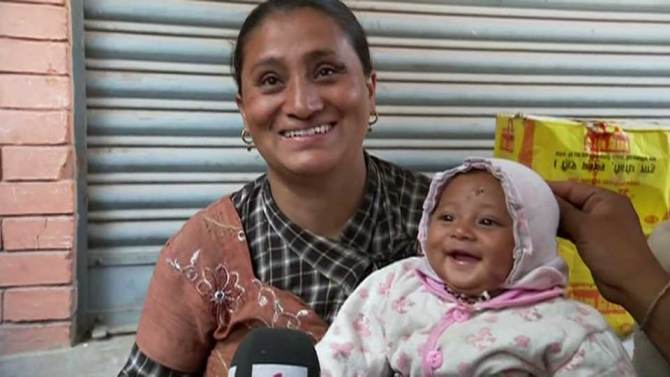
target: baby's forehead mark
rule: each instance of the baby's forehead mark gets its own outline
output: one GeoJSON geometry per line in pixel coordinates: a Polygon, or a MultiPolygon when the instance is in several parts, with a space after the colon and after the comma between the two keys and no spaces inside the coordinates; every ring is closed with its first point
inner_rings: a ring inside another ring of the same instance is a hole
{"type": "Polygon", "coordinates": [[[468,195],[468,197],[480,197],[480,196],[485,194],[486,192],[486,191],[483,186],[479,186],[479,187],[473,189],[468,195]]]}

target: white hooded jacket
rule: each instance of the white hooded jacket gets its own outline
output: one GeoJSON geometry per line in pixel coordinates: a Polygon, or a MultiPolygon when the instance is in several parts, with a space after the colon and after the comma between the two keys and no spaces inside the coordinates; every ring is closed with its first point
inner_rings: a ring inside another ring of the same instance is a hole
{"type": "Polygon", "coordinates": [[[500,180],[514,225],[515,248],[513,252],[514,263],[501,294],[488,300],[471,303],[464,302],[447,291],[424,257],[414,257],[399,261],[375,272],[365,279],[346,301],[326,334],[316,347],[323,377],[376,376],[487,376],[503,374],[513,376],[635,376],[627,354],[600,314],[592,308],[563,297],[567,274],[565,265],[558,255],[555,237],[559,218],[558,206],[548,186],[538,175],[520,164],[506,160],[476,158],[467,160],[463,165],[435,175],[426,199],[418,237],[421,248],[425,249],[429,219],[444,186],[454,175],[473,169],[485,169],[500,180]]]}

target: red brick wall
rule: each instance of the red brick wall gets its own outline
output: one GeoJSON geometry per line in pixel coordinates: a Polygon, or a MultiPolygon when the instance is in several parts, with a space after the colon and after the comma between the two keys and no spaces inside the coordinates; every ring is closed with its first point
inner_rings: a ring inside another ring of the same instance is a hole
{"type": "Polygon", "coordinates": [[[75,199],[72,103],[70,24],[69,0],[27,0],[23,1],[0,1],[0,355],[5,354],[67,346],[73,338],[73,322],[77,296],[74,281],[75,199]]]}

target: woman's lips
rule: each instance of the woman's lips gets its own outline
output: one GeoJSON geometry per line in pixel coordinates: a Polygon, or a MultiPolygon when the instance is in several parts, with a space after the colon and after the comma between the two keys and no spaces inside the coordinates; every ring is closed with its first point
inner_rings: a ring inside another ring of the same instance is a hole
{"type": "Polygon", "coordinates": [[[329,124],[323,124],[308,128],[304,129],[289,130],[279,131],[281,136],[287,139],[293,139],[300,138],[309,137],[317,135],[324,135],[331,131],[335,124],[327,123],[329,124]]]}

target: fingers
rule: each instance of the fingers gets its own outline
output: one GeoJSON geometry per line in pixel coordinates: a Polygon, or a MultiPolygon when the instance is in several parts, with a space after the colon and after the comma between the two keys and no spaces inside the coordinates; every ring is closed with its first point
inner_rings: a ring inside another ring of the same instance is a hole
{"type": "Polygon", "coordinates": [[[559,236],[567,238],[572,240],[576,239],[579,231],[579,225],[583,223],[583,213],[579,209],[574,207],[571,203],[559,196],[555,196],[560,209],[560,227],[559,236]]]}
{"type": "Polygon", "coordinates": [[[563,199],[571,204],[576,208],[583,209],[592,197],[598,193],[604,190],[591,185],[574,182],[549,182],[548,184],[556,196],[563,199]]]}

